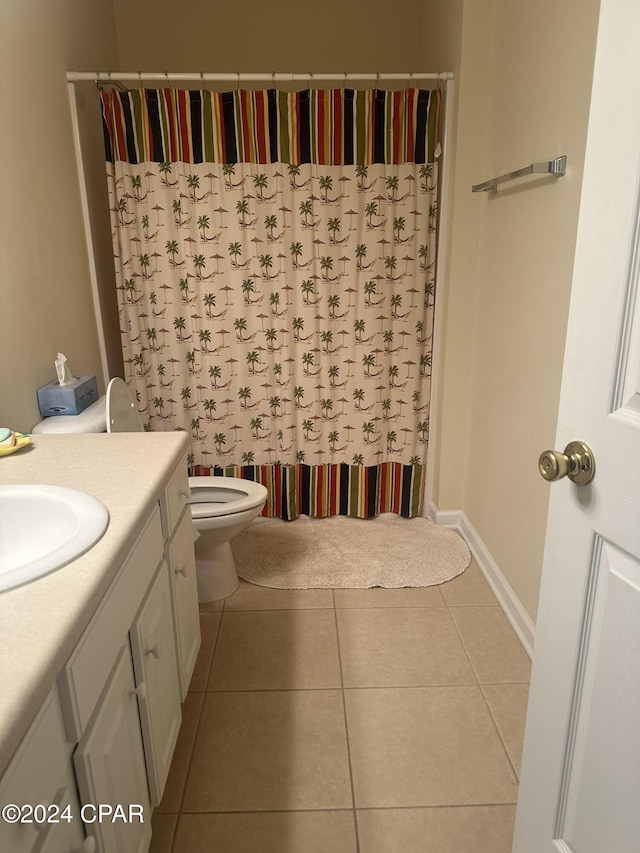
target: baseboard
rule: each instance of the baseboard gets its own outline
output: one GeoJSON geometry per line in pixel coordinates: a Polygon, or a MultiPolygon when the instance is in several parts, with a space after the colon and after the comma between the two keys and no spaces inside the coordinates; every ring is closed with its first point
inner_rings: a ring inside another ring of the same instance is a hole
{"type": "Polygon", "coordinates": [[[474,557],[528,655],[532,658],[535,639],[535,625],[521,603],[483,541],[463,511],[459,510],[441,511],[432,503],[428,503],[426,517],[440,525],[458,530],[467,543],[474,557]]]}

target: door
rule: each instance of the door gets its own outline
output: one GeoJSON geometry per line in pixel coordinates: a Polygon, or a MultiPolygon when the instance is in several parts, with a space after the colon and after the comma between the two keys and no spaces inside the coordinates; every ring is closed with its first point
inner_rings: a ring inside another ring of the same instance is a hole
{"type": "Polygon", "coordinates": [[[640,6],[637,0],[602,0],[560,409],[556,450],[575,439],[590,444],[596,459],[595,479],[584,487],[563,479],[552,487],[533,671],[513,852],[524,853],[640,853],[640,300],[638,296],[640,264],[639,208],[640,142],[640,6]]]}
{"type": "Polygon", "coordinates": [[[49,694],[24,738],[0,782],[0,804],[30,805],[32,812],[26,815],[28,822],[11,823],[0,819],[0,851],[14,853],[50,853],[54,851],[81,851],[84,839],[84,829],[79,817],[80,811],[70,754],[72,748],[65,735],[65,726],[57,692],[54,688],[49,694]]]}
{"type": "Polygon", "coordinates": [[[139,695],[139,706],[147,772],[152,805],[156,806],[160,803],[168,775],[181,723],[181,707],[177,660],[174,635],[171,598],[167,563],[163,562],[130,631],[131,648],[137,686],[145,685],[143,695],[139,695]]]}
{"type": "Polygon", "coordinates": [[[79,791],[87,832],[96,838],[99,853],[145,853],[149,847],[151,836],[151,812],[137,698],[142,691],[136,688],[128,641],[119,654],[98,709],[75,752],[74,759],[79,791]],[[114,810],[110,815],[99,811],[99,806],[110,807],[114,810]],[[124,809],[124,816],[115,810],[118,805],[124,809]]]}
{"type": "Polygon", "coordinates": [[[169,546],[171,581],[175,618],[178,665],[182,702],[186,697],[188,689],[195,666],[201,641],[198,598],[194,546],[194,537],[195,531],[191,518],[190,509],[187,508],[169,546]]]}

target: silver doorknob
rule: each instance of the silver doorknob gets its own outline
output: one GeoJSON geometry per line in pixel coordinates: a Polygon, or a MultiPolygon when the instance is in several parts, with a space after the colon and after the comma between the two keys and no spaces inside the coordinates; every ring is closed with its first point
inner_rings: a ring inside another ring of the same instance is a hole
{"type": "Polygon", "coordinates": [[[595,474],[595,459],[591,450],[583,441],[573,441],[566,446],[563,452],[551,450],[544,451],[539,458],[539,472],[546,481],[554,482],[566,476],[578,485],[585,485],[591,481],[595,474]]]}

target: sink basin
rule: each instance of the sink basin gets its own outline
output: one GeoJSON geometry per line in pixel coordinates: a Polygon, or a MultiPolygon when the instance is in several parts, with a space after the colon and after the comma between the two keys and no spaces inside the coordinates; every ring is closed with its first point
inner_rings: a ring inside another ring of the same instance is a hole
{"type": "Polygon", "coordinates": [[[109,523],[108,511],[97,499],[80,491],[64,487],[45,485],[0,485],[0,592],[16,587],[47,574],[62,567],[90,549],[103,535],[109,523]]]}

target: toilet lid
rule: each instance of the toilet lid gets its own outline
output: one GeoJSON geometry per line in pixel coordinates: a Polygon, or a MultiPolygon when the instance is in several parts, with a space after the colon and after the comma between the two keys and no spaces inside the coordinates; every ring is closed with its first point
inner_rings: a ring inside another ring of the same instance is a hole
{"type": "Polygon", "coordinates": [[[189,477],[190,497],[188,501],[191,509],[192,518],[208,518],[239,513],[259,506],[265,502],[268,494],[267,489],[261,484],[241,478],[227,477],[201,477],[189,477]]]}
{"type": "Polygon", "coordinates": [[[143,424],[137,409],[136,403],[127,385],[122,379],[115,377],[109,383],[106,394],[106,424],[108,433],[129,432],[143,432],[143,424]]]}

